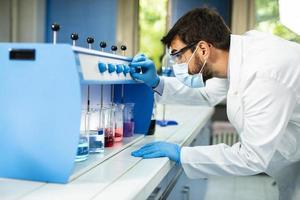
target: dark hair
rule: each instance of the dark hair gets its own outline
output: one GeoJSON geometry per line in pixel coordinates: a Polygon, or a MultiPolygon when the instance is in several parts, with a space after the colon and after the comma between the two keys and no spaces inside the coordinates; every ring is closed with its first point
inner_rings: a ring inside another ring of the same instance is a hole
{"type": "Polygon", "coordinates": [[[190,44],[202,40],[212,44],[216,48],[228,51],[230,46],[230,37],[231,31],[225,23],[223,19],[217,12],[209,8],[205,7],[203,8],[197,8],[190,11],[180,18],[164,37],[161,39],[162,43],[170,47],[171,43],[175,36],[179,36],[180,39],[186,44],[190,44]]]}

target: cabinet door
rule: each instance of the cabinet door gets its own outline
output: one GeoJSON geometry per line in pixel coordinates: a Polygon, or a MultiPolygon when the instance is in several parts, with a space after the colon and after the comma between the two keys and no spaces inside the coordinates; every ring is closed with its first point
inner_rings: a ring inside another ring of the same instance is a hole
{"type": "MultiPolygon", "coordinates": [[[[207,179],[189,179],[183,171],[175,186],[172,191],[167,198],[167,200],[199,200],[204,199],[206,190],[207,188],[207,179]]],[[[201,130],[200,132],[190,146],[194,146],[209,145],[211,133],[210,122],[208,122],[201,130]]]]}
{"type": "MultiPolygon", "coordinates": [[[[174,166],[161,182],[155,189],[152,194],[148,198],[148,200],[156,200],[160,199],[175,200],[199,200],[204,199],[207,186],[207,179],[189,179],[184,172],[181,166],[174,166]]],[[[209,121],[201,130],[197,136],[189,146],[194,146],[209,145],[211,132],[210,125],[209,121]]]]}
{"type": "Polygon", "coordinates": [[[186,173],[182,173],[177,183],[167,198],[167,200],[200,200],[204,199],[206,190],[207,188],[207,179],[190,179],[184,174],[186,173]]]}

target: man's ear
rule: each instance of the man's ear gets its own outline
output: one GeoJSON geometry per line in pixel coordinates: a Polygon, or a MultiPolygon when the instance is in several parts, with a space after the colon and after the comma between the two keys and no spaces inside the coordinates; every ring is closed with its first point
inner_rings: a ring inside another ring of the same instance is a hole
{"type": "Polygon", "coordinates": [[[198,45],[199,45],[199,49],[202,56],[204,57],[208,57],[208,56],[210,53],[210,44],[205,41],[200,41],[198,45]]]}

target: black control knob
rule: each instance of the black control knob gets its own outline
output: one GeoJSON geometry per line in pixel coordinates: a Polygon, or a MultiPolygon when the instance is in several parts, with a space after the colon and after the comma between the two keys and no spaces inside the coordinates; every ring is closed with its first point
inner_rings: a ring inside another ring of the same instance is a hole
{"type": "Polygon", "coordinates": [[[52,31],[59,31],[60,29],[60,25],[56,23],[53,23],[51,26],[52,31]]]}
{"type": "Polygon", "coordinates": [[[94,44],[94,38],[92,37],[88,37],[87,40],[88,46],[89,44],[89,49],[93,48],[92,47],[93,42],[94,44]]]}
{"type": "Polygon", "coordinates": [[[71,39],[76,41],[77,39],[78,41],[79,37],[77,33],[72,33],[71,35],[71,39]]]}
{"type": "Polygon", "coordinates": [[[127,49],[128,48],[124,45],[121,45],[121,49],[122,51],[126,51],[127,49]]]}
{"type": "Polygon", "coordinates": [[[106,42],[102,41],[101,40],[100,45],[101,51],[103,52],[107,45],[106,42]]]}
{"type": "Polygon", "coordinates": [[[73,46],[77,45],[76,44],[76,42],[79,38],[79,37],[77,33],[72,33],[71,36],[71,38],[73,42],[73,46]]]}
{"type": "Polygon", "coordinates": [[[100,47],[102,48],[106,48],[107,45],[106,42],[102,41],[100,43],[100,47]]]}
{"type": "Polygon", "coordinates": [[[118,50],[117,46],[113,45],[112,44],[111,49],[114,54],[116,54],[117,48],[118,50]]]}
{"type": "Polygon", "coordinates": [[[53,32],[53,44],[56,44],[57,40],[57,33],[60,29],[60,25],[56,23],[53,23],[51,26],[51,28],[53,32]]]}
{"type": "Polygon", "coordinates": [[[125,52],[127,49],[128,48],[124,45],[121,45],[121,48],[123,56],[125,56],[125,52]]]}
{"type": "Polygon", "coordinates": [[[94,38],[92,37],[88,37],[87,39],[87,43],[90,44],[94,43],[94,38]]]}

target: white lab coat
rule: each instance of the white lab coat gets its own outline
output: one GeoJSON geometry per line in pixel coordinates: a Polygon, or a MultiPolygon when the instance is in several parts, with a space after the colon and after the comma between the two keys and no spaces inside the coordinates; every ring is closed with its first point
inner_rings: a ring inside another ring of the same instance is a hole
{"type": "MultiPolygon", "coordinates": [[[[279,186],[280,199],[296,199],[293,187],[298,180],[300,172],[300,123],[300,45],[268,34],[255,31],[250,31],[241,36],[232,35],[229,56],[229,79],[223,79],[214,78],[208,81],[205,88],[195,89],[189,88],[180,83],[176,78],[164,78],[164,88],[162,96],[155,95],[156,100],[161,103],[179,103],[191,105],[201,105],[214,106],[227,97],[227,113],[228,117],[240,136],[241,141],[230,147],[224,144],[208,146],[188,147],[183,147],[181,151],[181,162],[185,172],[190,178],[208,177],[212,175],[222,176],[239,175],[251,175],[264,172],[275,178],[279,186]]],[[[300,190],[300,183],[297,189],[300,190]]]]}

